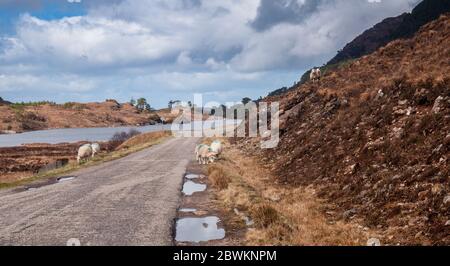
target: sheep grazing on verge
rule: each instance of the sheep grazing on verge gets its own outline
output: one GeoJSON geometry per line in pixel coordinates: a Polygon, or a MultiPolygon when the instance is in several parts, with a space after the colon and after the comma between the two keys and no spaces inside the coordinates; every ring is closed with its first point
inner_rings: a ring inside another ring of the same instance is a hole
{"type": "Polygon", "coordinates": [[[93,158],[96,154],[100,153],[101,149],[99,144],[97,143],[93,143],[92,145],[91,143],[92,152],[92,156],[93,158]]]}
{"type": "Polygon", "coordinates": [[[199,145],[197,151],[197,160],[199,163],[200,164],[204,164],[206,165],[210,163],[214,163],[214,162],[216,159],[217,154],[213,152],[212,152],[211,148],[207,145],[199,145]]]}
{"type": "Polygon", "coordinates": [[[82,159],[84,159],[92,156],[93,152],[92,148],[90,144],[85,144],[79,148],[77,158],[77,162],[80,163],[82,159]]]}
{"type": "Polygon", "coordinates": [[[195,149],[195,154],[197,162],[201,163],[200,162],[200,159],[199,152],[202,147],[206,145],[203,144],[199,144],[201,145],[197,145],[195,149]]]}
{"type": "Polygon", "coordinates": [[[314,83],[320,81],[321,75],[321,70],[318,68],[313,68],[311,71],[310,76],[310,80],[314,83]]]}
{"type": "Polygon", "coordinates": [[[218,140],[214,140],[216,141],[212,142],[211,147],[212,152],[216,153],[218,157],[223,151],[223,147],[222,143],[218,140]]]}

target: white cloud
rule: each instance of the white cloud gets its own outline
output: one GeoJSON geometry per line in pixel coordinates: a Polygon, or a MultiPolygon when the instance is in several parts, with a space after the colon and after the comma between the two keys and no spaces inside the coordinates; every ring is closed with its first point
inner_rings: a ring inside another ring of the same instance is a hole
{"type": "MultiPolygon", "coordinates": [[[[394,16],[411,9],[410,0],[375,1],[371,0],[322,0],[314,8],[287,13],[295,16],[309,12],[302,20],[281,17],[272,21],[268,12],[270,27],[259,31],[251,25],[255,18],[266,19],[259,14],[260,0],[227,1],[217,0],[124,0],[120,1],[102,1],[89,9],[87,15],[50,20],[45,20],[26,14],[21,16],[14,36],[0,37],[0,70],[7,71],[0,82],[0,91],[4,92],[16,88],[32,92],[43,84],[50,89],[73,91],[76,86],[92,98],[105,96],[100,91],[123,96],[139,87],[139,92],[165,89],[171,92],[234,90],[243,93],[254,86],[262,93],[281,85],[290,85],[306,68],[323,63],[334,55],[336,51],[358,34],[387,16],[394,16]],[[270,79],[278,81],[271,84],[270,79]]],[[[293,1],[297,1],[299,7],[305,6],[307,0],[273,0],[281,3],[281,8],[290,8],[293,1]]],[[[68,2],[82,2],[78,0],[68,0],[68,2]]]]}

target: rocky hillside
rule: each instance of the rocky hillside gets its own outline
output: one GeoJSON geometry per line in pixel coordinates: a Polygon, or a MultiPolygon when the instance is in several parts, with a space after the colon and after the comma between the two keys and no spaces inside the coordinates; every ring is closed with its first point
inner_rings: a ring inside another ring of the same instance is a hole
{"type": "Polygon", "coordinates": [[[258,154],[266,165],[278,176],[278,184],[314,186],[320,195],[335,206],[325,212],[334,220],[355,220],[374,230],[380,231],[382,244],[409,244],[450,245],[450,80],[450,12],[421,28],[413,38],[394,41],[374,53],[325,74],[320,83],[313,84],[308,82],[281,96],[269,97],[266,101],[279,101],[281,105],[281,142],[276,150],[259,150],[259,139],[244,139],[237,144],[251,154],[258,154]]]}
{"type": "Polygon", "coordinates": [[[405,13],[397,17],[388,18],[379,23],[372,28],[366,31],[345,46],[333,59],[329,61],[327,65],[333,65],[350,59],[354,59],[371,53],[384,46],[391,41],[401,38],[408,38],[413,36],[420,28],[422,26],[438,18],[440,15],[450,11],[450,0],[424,0],[414,8],[411,13],[405,13]]]}
{"type": "Polygon", "coordinates": [[[147,111],[141,112],[129,103],[121,104],[114,100],[108,100],[101,103],[89,103],[85,104],[77,103],[56,104],[48,102],[24,104],[6,104],[0,105],[0,132],[8,132],[6,133],[58,128],[73,128],[122,126],[131,125],[145,125],[160,122],[160,118],[156,113],[147,111]]]}

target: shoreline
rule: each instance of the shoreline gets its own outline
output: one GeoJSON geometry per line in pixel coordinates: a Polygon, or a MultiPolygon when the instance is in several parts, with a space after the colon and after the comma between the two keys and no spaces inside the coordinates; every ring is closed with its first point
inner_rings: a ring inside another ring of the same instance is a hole
{"type": "Polygon", "coordinates": [[[114,143],[110,141],[97,142],[102,146],[102,152],[95,157],[82,164],[77,164],[76,159],[79,146],[90,142],[88,141],[81,141],[69,143],[51,144],[42,143],[10,147],[0,147],[0,189],[26,184],[33,181],[65,174],[81,168],[99,164],[107,161],[114,160],[152,146],[161,142],[170,137],[169,131],[155,131],[153,132],[147,132],[119,143],[114,143]]]}

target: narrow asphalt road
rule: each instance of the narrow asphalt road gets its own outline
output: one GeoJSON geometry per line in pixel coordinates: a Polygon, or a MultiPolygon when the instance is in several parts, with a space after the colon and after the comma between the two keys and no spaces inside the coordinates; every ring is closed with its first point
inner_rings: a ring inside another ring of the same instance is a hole
{"type": "Polygon", "coordinates": [[[171,245],[173,241],[172,234],[172,227],[180,199],[183,176],[188,163],[193,157],[193,152],[197,138],[173,138],[161,144],[136,153],[124,158],[81,170],[72,174],[75,179],[42,187],[36,190],[20,192],[8,191],[0,191],[0,245],[66,245],[69,239],[78,239],[82,245],[171,245]]]}

